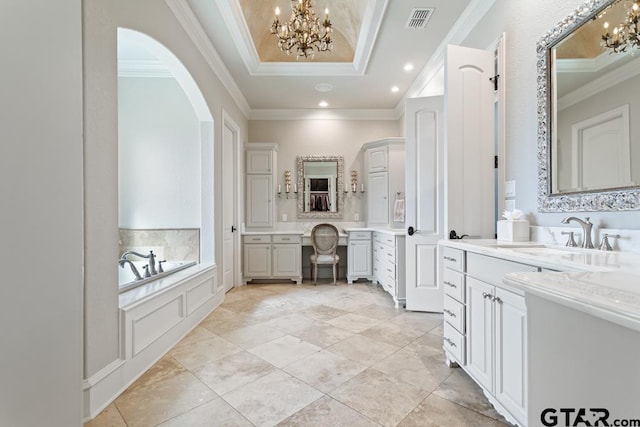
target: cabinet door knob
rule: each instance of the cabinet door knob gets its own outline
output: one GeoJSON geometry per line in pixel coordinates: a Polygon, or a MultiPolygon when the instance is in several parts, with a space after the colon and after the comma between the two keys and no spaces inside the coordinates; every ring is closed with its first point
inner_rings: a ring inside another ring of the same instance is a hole
{"type": "Polygon", "coordinates": [[[492,296],[492,302],[496,302],[500,304],[502,303],[502,301],[499,297],[495,296],[492,296]]]}
{"type": "Polygon", "coordinates": [[[444,309],[443,312],[455,318],[456,316],[456,314],[450,310],[446,309],[444,309]]]}
{"type": "Polygon", "coordinates": [[[483,298],[487,298],[492,299],[493,297],[493,295],[489,293],[483,292],[482,294],[483,298]]]}

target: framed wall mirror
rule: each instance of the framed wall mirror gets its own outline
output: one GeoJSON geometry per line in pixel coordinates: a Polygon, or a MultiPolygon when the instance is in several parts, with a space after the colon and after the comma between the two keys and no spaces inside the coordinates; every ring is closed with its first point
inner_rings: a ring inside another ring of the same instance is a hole
{"type": "Polygon", "coordinates": [[[537,48],[538,84],[538,146],[539,156],[538,203],[540,212],[600,211],[640,210],[640,99],[640,45],[627,40],[629,19],[640,19],[640,2],[629,0],[589,0],[540,39],[537,48]]]}
{"type": "Polygon", "coordinates": [[[343,156],[297,156],[297,163],[298,176],[297,180],[298,192],[298,218],[321,219],[343,218],[343,194],[340,190],[343,186],[343,156]]]}

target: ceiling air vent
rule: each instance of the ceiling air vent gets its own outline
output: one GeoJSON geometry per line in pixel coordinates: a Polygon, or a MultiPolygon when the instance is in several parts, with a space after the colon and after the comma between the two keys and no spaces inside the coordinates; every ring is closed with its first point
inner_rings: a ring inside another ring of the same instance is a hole
{"type": "Polygon", "coordinates": [[[406,25],[406,28],[413,29],[421,29],[425,28],[434,10],[433,8],[414,8],[411,13],[406,25]]]}

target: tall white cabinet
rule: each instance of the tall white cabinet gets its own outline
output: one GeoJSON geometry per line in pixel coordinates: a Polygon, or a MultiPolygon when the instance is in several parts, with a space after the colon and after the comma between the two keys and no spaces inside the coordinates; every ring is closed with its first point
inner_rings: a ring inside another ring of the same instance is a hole
{"type": "Polygon", "coordinates": [[[273,200],[275,196],[274,175],[276,169],[278,145],[271,143],[252,143],[247,145],[246,151],[245,176],[245,204],[246,208],[245,215],[245,226],[249,229],[256,228],[261,229],[273,227],[275,214],[275,204],[273,200]]]}
{"type": "Polygon", "coordinates": [[[365,151],[365,165],[367,193],[367,224],[371,227],[393,228],[404,229],[404,218],[394,218],[394,210],[396,206],[396,200],[400,199],[404,200],[405,184],[405,139],[400,137],[393,137],[367,143],[362,146],[365,151]]]}

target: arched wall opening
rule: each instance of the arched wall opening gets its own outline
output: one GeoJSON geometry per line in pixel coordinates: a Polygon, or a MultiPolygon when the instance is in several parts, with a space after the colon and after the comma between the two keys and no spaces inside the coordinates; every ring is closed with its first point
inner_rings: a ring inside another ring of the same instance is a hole
{"type": "MultiPolygon", "coordinates": [[[[213,263],[215,259],[214,226],[214,125],[213,118],[202,93],[184,65],[162,44],[145,34],[125,28],[118,28],[118,185],[120,244],[120,255],[131,250],[145,254],[153,250],[159,260],[213,263]]],[[[128,283],[131,278],[128,269],[120,269],[120,285],[128,283]]]]}

